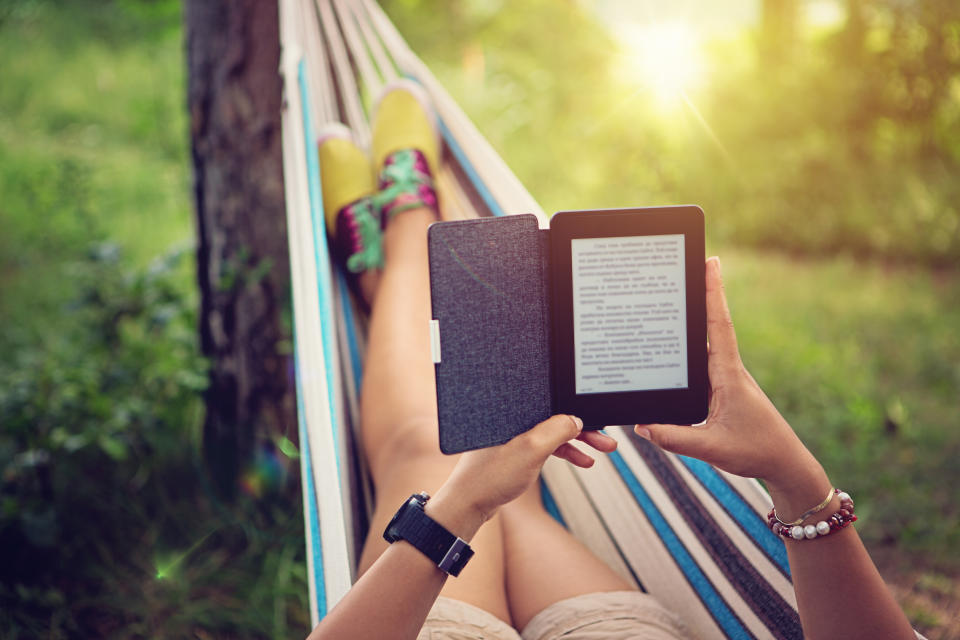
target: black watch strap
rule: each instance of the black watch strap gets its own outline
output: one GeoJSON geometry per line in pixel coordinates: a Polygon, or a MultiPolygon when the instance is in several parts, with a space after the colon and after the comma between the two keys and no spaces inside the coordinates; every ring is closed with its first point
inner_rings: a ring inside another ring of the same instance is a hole
{"type": "Polygon", "coordinates": [[[453,576],[457,576],[474,553],[468,543],[453,534],[426,514],[424,510],[424,506],[429,497],[426,493],[413,495],[398,511],[384,532],[384,538],[391,543],[401,539],[405,540],[427,556],[442,570],[453,576]]]}

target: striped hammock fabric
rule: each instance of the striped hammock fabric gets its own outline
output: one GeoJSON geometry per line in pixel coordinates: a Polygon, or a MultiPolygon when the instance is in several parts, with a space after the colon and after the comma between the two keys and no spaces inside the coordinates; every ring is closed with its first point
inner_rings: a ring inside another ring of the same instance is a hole
{"type": "MultiPolygon", "coordinates": [[[[412,51],[373,0],[280,0],[282,54],[281,71],[284,79],[283,154],[293,292],[298,408],[311,612],[314,625],[350,588],[372,504],[369,481],[356,447],[357,409],[366,322],[348,294],[344,275],[331,263],[326,241],[315,133],[323,123],[344,122],[364,144],[369,141],[367,105],[385,83],[402,76],[417,80],[430,94],[438,115],[443,144],[443,166],[436,180],[447,219],[534,212],[546,227],[545,214],[506,165],[412,51]]],[[[757,482],[723,473],[700,461],[665,453],[626,430],[612,428],[607,431],[620,442],[619,450],[586,471],[552,459],[543,470],[543,500],[551,513],[621,575],[674,609],[701,638],[759,638],[798,639],[803,638],[783,542],[766,528],[764,516],[772,504],[757,482]]]]}

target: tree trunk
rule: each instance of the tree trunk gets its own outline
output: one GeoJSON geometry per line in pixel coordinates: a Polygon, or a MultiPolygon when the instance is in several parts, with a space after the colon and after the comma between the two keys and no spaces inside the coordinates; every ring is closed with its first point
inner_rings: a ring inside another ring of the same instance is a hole
{"type": "Polygon", "coordinates": [[[251,460],[258,441],[268,442],[276,433],[296,436],[295,408],[287,334],[282,321],[289,294],[289,275],[281,155],[278,7],[275,0],[187,0],[185,7],[188,88],[198,241],[197,270],[201,298],[200,327],[202,349],[211,366],[204,427],[204,457],[218,489],[226,498],[235,495],[239,473],[251,460]]]}

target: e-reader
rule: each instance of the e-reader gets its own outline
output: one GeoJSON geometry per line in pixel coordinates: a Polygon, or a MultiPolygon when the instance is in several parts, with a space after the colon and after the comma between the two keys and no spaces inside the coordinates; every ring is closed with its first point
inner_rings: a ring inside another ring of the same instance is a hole
{"type": "Polygon", "coordinates": [[[703,211],[697,206],[562,212],[552,218],[550,232],[550,264],[552,288],[553,372],[554,412],[579,415],[590,429],[615,424],[653,423],[692,424],[705,420],[708,409],[703,211]]]}
{"type": "Polygon", "coordinates": [[[550,229],[542,229],[533,214],[434,223],[428,233],[432,307],[431,344],[435,366],[441,451],[452,453],[504,443],[555,413],[577,414],[590,429],[611,425],[658,422],[693,424],[706,419],[708,399],[705,304],[704,213],[696,206],[665,207],[561,212],[552,217],[550,229]]]}

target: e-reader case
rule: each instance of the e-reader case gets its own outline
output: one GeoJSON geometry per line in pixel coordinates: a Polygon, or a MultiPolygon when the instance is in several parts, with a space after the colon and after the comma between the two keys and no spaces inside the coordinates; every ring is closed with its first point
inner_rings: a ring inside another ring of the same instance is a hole
{"type": "Polygon", "coordinates": [[[432,342],[435,366],[441,450],[446,454],[501,444],[550,416],[552,407],[548,286],[548,231],[538,229],[537,217],[528,214],[494,218],[484,218],[433,224],[428,233],[432,311],[432,342]]]}

